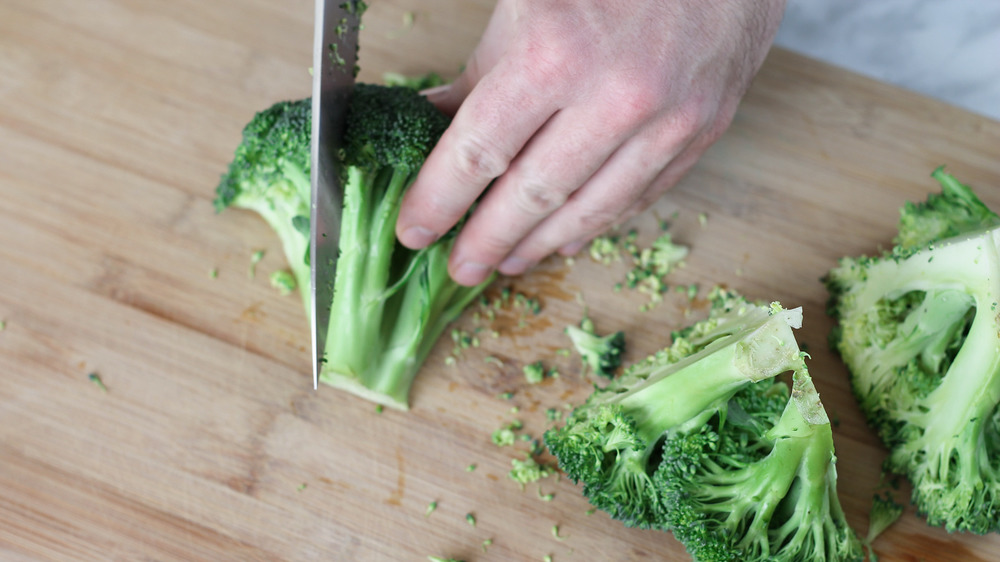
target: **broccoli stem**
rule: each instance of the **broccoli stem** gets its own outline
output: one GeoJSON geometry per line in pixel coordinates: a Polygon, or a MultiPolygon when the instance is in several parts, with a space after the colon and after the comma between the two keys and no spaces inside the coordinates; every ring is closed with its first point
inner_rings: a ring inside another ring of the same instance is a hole
{"type": "Polygon", "coordinates": [[[322,377],[333,386],[350,387],[354,392],[405,410],[412,380],[448,324],[455,319],[493,278],[476,287],[463,287],[452,282],[447,270],[447,261],[452,245],[450,237],[419,251],[409,251],[396,242],[394,229],[403,193],[417,176],[405,168],[385,169],[376,172],[350,166],[345,184],[345,204],[341,228],[340,255],[326,349],[326,361],[322,377]]]}
{"type": "Polygon", "coordinates": [[[391,382],[382,378],[392,379],[394,375],[385,373],[379,368],[384,344],[381,332],[387,301],[390,295],[386,294],[393,270],[393,256],[396,245],[393,231],[403,192],[415,176],[404,170],[366,170],[359,167],[348,167],[345,185],[345,204],[342,215],[340,248],[331,314],[327,337],[325,370],[358,378],[361,384],[370,389],[394,388],[391,382]]]}
{"type": "Polygon", "coordinates": [[[640,435],[650,447],[666,429],[671,428],[682,431],[702,425],[741,387],[752,382],[768,379],[779,373],[800,370],[804,365],[790,325],[791,319],[788,310],[773,316],[761,312],[757,320],[747,319],[748,325],[744,329],[714,341],[700,351],[677,362],[654,369],[648,376],[645,383],[616,396],[613,402],[618,402],[635,421],[640,435]]]}

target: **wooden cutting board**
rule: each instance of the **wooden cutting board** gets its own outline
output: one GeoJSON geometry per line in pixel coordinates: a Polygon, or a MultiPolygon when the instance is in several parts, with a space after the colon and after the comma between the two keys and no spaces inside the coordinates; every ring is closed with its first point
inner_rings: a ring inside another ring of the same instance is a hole
{"type": "MultiPolygon", "coordinates": [[[[0,5],[0,319],[7,323],[0,335],[0,559],[13,560],[423,560],[429,555],[485,560],[686,560],[683,548],[667,533],[628,529],[589,508],[574,484],[552,478],[522,490],[505,475],[528,444],[502,449],[490,443],[491,431],[516,418],[537,438],[550,424],[545,411],[581,401],[590,387],[576,359],[555,354],[567,345],[561,329],[589,310],[600,331],[626,330],[631,361],[666,345],[669,333],[705,311],[674,292],[655,310],[639,312],[646,295],[611,289],[627,266],[552,259],[524,278],[499,281],[490,296],[505,287],[542,301],[537,317],[506,307],[489,327],[500,332],[446,367],[452,344],[442,340],[414,387],[411,412],[376,411],[373,405],[332,389],[310,390],[307,322],[299,298],[278,296],[266,276],[284,264],[279,245],[263,222],[247,212],[213,213],[213,191],[251,114],[277,100],[308,96],[313,9],[310,1],[7,0],[0,5]],[[519,368],[536,358],[550,362],[562,375],[536,387],[525,384],[519,368]],[[255,277],[248,275],[253,251],[266,250],[255,277]],[[88,379],[97,372],[107,390],[88,379]]],[[[836,426],[840,496],[851,523],[862,532],[884,452],[853,404],[842,365],[826,349],[825,292],[818,280],[841,255],[875,251],[890,241],[899,205],[937,188],[927,174],[942,163],[1000,209],[1000,124],[787,52],[774,51],[728,132],[681,184],[633,224],[645,244],[656,236],[656,217],[671,218],[674,238],[692,248],[686,266],[670,278],[677,285],[726,283],[748,295],[806,309],[801,338],[810,348],[814,377],[836,426]]],[[[377,82],[384,71],[456,73],[485,25],[491,5],[485,0],[379,0],[373,3],[362,39],[362,79],[377,82]]],[[[987,560],[1000,558],[1000,537],[953,535],[929,527],[908,508],[905,517],[874,544],[884,560],[987,560]]],[[[459,322],[465,330],[477,327],[473,308],[459,322]]]]}

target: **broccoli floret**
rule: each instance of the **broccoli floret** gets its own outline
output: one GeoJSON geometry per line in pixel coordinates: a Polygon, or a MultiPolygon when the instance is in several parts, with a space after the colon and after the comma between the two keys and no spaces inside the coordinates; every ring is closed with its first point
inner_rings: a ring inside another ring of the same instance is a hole
{"type": "Polygon", "coordinates": [[[564,426],[547,431],[546,444],[570,479],[581,484],[591,503],[632,527],[671,530],[697,560],[861,560],[861,544],[848,526],[836,494],[836,476],[831,426],[810,378],[792,331],[801,324],[801,311],[749,303],[737,294],[715,289],[709,318],[676,333],[672,345],[627,368],[621,377],[594,391],[583,405],[574,410],[564,426]],[[787,385],[773,378],[788,371],[794,374],[790,399],[787,385]]]}
{"type": "Polygon", "coordinates": [[[942,193],[931,195],[926,202],[903,206],[894,248],[876,257],[846,257],[823,279],[830,293],[828,311],[838,323],[829,340],[849,368],[852,389],[864,413],[889,450],[886,469],[907,476],[913,485],[912,501],[932,525],[980,534],[1000,530],[1000,362],[997,334],[1000,327],[997,305],[1000,300],[1000,217],[986,208],[972,191],[939,168],[932,174],[942,185],[942,193]]]}
{"type": "Polygon", "coordinates": [[[580,326],[568,325],[565,330],[576,350],[581,356],[585,368],[600,376],[607,378],[613,378],[617,369],[621,365],[625,349],[625,335],[623,331],[619,331],[603,336],[597,336],[593,321],[586,315],[581,321],[580,326]]]}
{"type": "MultiPolygon", "coordinates": [[[[421,165],[449,122],[425,97],[408,88],[357,84],[351,97],[341,158],[344,199],[336,273],[333,280],[334,294],[320,381],[386,405],[406,410],[411,382],[444,329],[490,282],[469,289],[450,280],[446,262],[457,230],[453,230],[423,250],[409,250],[396,241],[394,231],[402,196],[415,179],[421,165]]],[[[308,244],[309,227],[311,103],[309,99],[279,103],[257,114],[245,128],[233,160],[217,189],[216,210],[232,207],[254,210],[264,217],[278,235],[308,312],[310,287],[308,244]]]]}

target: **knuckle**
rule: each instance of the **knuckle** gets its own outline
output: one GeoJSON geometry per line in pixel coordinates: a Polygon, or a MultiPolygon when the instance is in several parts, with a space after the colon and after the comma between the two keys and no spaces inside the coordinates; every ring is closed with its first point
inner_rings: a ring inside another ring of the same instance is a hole
{"type": "Polygon", "coordinates": [[[502,174],[507,168],[509,160],[496,146],[479,138],[469,136],[456,146],[454,166],[453,170],[457,180],[464,184],[470,184],[485,183],[502,174]]]}
{"type": "Polygon", "coordinates": [[[514,200],[517,204],[520,210],[532,216],[544,216],[550,214],[565,203],[568,195],[565,191],[540,182],[532,181],[521,181],[516,184],[514,200]]]}
{"type": "Polygon", "coordinates": [[[613,209],[608,207],[603,208],[591,207],[584,210],[579,217],[580,228],[585,232],[592,233],[602,232],[613,225],[621,216],[621,212],[616,208],[613,209]]]}
{"type": "Polygon", "coordinates": [[[661,94],[651,88],[642,86],[630,87],[618,95],[618,106],[613,118],[617,120],[623,120],[628,123],[635,123],[644,121],[652,117],[660,110],[661,94]]]}
{"type": "Polygon", "coordinates": [[[693,138],[699,135],[709,128],[713,120],[714,114],[709,105],[703,101],[696,98],[686,103],[680,105],[676,110],[671,120],[675,129],[685,138],[693,138]]]}

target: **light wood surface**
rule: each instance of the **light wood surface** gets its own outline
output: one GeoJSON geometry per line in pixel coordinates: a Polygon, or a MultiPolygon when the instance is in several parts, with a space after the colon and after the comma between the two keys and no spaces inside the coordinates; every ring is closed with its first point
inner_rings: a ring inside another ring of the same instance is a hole
{"type": "MultiPolygon", "coordinates": [[[[4,560],[423,560],[429,555],[485,560],[686,560],[683,548],[667,533],[626,529],[599,512],[588,516],[588,503],[567,479],[542,481],[543,502],[535,484],[522,490],[505,475],[526,444],[504,450],[490,443],[490,432],[516,417],[537,437],[549,426],[545,409],[581,401],[589,389],[576,360],[554,354],[568,344],[560,330],[589,310],[600,331],[624,329],[632,361],[667,344],[669,333],[704,312],[675,293],[650,313],[638,311],[645,295],[610,290],[626,268],[552,259],[524,278],[497,283],[541,300],[544,312],[521,320],[517,310],[503,311],[492,326],[502,333],[445,367],[451,343],[441,342],[413,388],[411,412],[376,412],[371,404],[329,388],[310,390],[307,322],[299,298],[278,296],[266,276],[284,264],[277,241],[261,219],[244,212],[213,213],[213,191],[251,114],[277,100],[308,95],[313,10],[311,1],[5,0],[0,6],[0,318],[7,326],[0,334],[0,557],[4,560]],[[562,376],[531,388],[522,381],[521,364],[546,358],[562,376]],[[254,279],[248,275],[251,252],[267,250],[254,279]],[[98,372],[108,391],[87,379],[98,372]]],[[[891,239],[899,206],[936,188],[928,173],[940,163],[978,189],[986,202],[1000,209],[1000,124],[786,52],[773,51],[729,131],[680,185],[633,223],[646,243],[656,235],[656,216],[673,217],[674,238],[692,247],[687,266],[672,276],[673,283],[727,284],[753,297],[806,308],[800,339],[810,346],[812,370],[826,406],[835,419],[841,498],[853,526],[863,531],[884,452],[854,406],[841,363],[826,348],[825,292],[818,280],[841,255],[875,251],[891,239]]],[[[374,0],[362,39],[362,80],[378,81],[383,71],[456,73],[477,40],[491,9],[487,0],[374,0]]],[[[988,560],[1000,558],[1000,537],[954,535],[930,528],[911,509],[875,545],[883,560],[988,560]]],[[[459,322],[465,329],[477,326],[471,310],[459,322]]]]}

